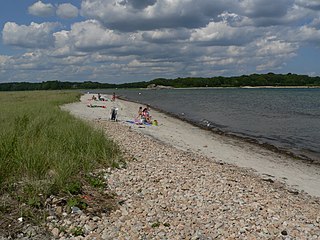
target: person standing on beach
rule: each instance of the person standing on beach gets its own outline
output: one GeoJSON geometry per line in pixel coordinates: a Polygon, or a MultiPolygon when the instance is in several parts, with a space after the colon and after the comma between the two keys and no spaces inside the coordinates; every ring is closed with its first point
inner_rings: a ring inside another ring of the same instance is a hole
{"type": "Polygon", "coordinates": [[[112,99],[112,101],[115,101],[116,97],[115,92],[113,92],[112,99]]]}

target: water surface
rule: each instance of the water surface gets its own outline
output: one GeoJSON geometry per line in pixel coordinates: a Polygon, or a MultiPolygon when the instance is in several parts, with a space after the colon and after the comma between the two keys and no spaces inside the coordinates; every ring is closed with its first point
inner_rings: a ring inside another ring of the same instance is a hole
{"type": "Polygon", "coordinates": [[[276,147],[279,149],[293,153],[303,158],[306,157],[320,162],[320,89],[294,89],[290,88],[272,89],[215,89],[210,88],[206,89],[180,89],[158,90],[101,90],[101,92],[108,93],[116,92],[116,94],[126,99],[151,105],[157,108],[201,125],[209,127],[213,130],[252,139],[261,144],[268,144],[276,147]]]}

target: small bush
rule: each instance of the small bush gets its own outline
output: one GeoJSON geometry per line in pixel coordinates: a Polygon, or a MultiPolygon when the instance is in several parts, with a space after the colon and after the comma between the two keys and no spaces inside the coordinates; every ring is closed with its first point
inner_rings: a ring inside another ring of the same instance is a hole
{"type": "Polygon", "coordinates": [[[76,227],[72,229],[71,233],[75,236],[82,236],[84,233],[84,231],[82,227],[76,227]]]}
{"type": "Polygon", "coordinates": [[[156,222],[151,225],[152,228],[156,228],[160,226],[160,222],[156,222]]]}

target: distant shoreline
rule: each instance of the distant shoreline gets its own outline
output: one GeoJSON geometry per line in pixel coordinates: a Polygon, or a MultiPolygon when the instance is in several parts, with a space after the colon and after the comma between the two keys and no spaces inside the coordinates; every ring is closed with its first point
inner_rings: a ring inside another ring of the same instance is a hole
{"type": "Polygon", "coordinates": [[[224,87],[233,88],[320,88],[320,76],[313,76],[293,74],[292,73],[284,74],[276,74],[271,72],[266,74],[258,74],[254,73],[249,75],[233,76],[226,77],[222,76],[202,77],[179,77],[174,79],[158,78],[147,81],[147,80],[136,82],[118,83],[94,82],[90,81],[78,82],[58,81],[60,80],[37,82],[14,82],[0,83],[0,91],[11,91],[34,90],[43,90],[92,89],[117,89],[140,88],[160,89],[177,88],[197,88],[201,86],[201,88],[211,87],[226,88],[224,87]]]}

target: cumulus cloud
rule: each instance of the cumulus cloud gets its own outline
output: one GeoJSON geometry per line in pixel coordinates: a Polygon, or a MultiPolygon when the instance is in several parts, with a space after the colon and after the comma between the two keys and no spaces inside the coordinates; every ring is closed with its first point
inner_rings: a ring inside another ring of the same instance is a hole
{"type": "Polygon", "coordinates": [[[41,2],[43,1],[39,1],[33,4],[34,5],[29,6],[28,11],[31,15],[39,16],[42,17],[46,17],[54,15],[55,9],[53,5],[49,3],[47,4],[41,2]]]}
{"type": "Polygon", "coordinates": [[[142,35],[143,39],[146,41],[156,43],[173,43],[179,41],[188,40],[191,34],[189,30],[185,29],[179,29],[175,30],[171,29],[159,29],[161,30],[147,31],[143,32],[142,35]]]}
{"type": "Polygon", "coordinates": [[[287,12],[289,8],[293,5],[294,1],[295,0],[279,0],[275,1],[259,0],[244,0],[240,1],[240,6],[244,14],[245,15],[254,18],[278,18],[284,16],[287,12]]]}
{"type": "Polygon", "coordinates": [[[292,31],[292,30],[288,32],[291,41],[307,43],[314,43],[318,45],[320,42],[320,30],[314,27],[308,26],[303,26],[298,29],[292,31]]]}
{"type": "Polygon", "coordinates": [[[61,18],[67,19],[69,18],[73,18],[78,16],[78,12],[79,12],[78,8],[73,5],[69,3],[65,3],[57,6],[56,15],[61,18]]]}
{"type": "Polygon", "coordinates": [[[316,29],[320,29],[320,18],[318,17],[316,18],[314,18],[312,22],[311,21],[310,26],[316,28],[316,29]]]}
{"type": "Polygon", "coordinates": [[[94,50],[110,48],[123,45],[126,43],[126,37],[114,31],[109,29],[105,29],[98,21],[94,20],[88,20],[84,22],[79,22],[72,25],[69,35],[71,41],[78,50],[88,51],[92,51],[94,50]]]}
{"type": "Polygon", "coordinates": [[[4,55],[0,55],[0,69],[4,70],[7,66],[9,66],[8,62],[10,61],[11,57],[9,56],[4,55]]]}
{"type": "Polygon", "coordinates": [[[320,10],[320,1],[318,0],[296,0],[296,4],[305,8],[308,8],[316,11],[320,10]]]}
{"type": "Polygon", "coordinates": [[[133,7],[134,8],[139,9],[143,9],[149,6],[155,5],[154,4],[158,1],[156,0],[120,0],[119,3],[119,4],[124,5],[129,5],[133,7]]]}
{"type": "Polygon", "coordinates": [[[255,43],[257,47],[257,51],[256,52],[257,56],[261,57],[266,56],[275,56],[275,55],[279,56],[284,55],[288,55],[292,54],[297,50],[297,46],[293,43],[283,41],[278,39],[274,36],[269,36],[271,37],[267,37],[260,39],[255,43]]]}
{"type": "Polygon", "coordinates": [[[51,79],[72,80],[102,80],[107,79],[114,82],[119,81],[149,80],[158,77],[168,77],[234,75],[276,70],[281,68],[290,58],[294,57],[301,46],[320,43],[320,20],[317,10],[319,6],[318,1],[294,0],[280,0],[276,1],[260,0],[174,0],[82,0],[81,10],[69,3],[51,5],[38,1],[29,8],[30,13],[37,16],[48,16],[54,13],[60,18],[76,18],[79,13],[84,20],[77,22],[56,31],[57,23],[32,23],[28,25],[19,25],[13,22],[7,22],[3,29],[2,36],[4,44],[28,48],[27,53],[15,57],[0,56],[0,64],[3,77],[9,69],[15,69],[17,76],[26,78],[28,71],[37,70],[32,79],[48,80],[48,72],[51,79]]]}
{"type": "Polygon", "coordinates": [[[175,0],[177,1],[165,0],[160,1],[152,0],[147,0],[143,1],[135,0],[82,0],[81,13],[84,17],[95,19],[99,21],[109,28],[123,31],[152,30],[164,28],[185,28],[194,29],[208,25],[212,21],[216,22],[223,17],[229,21],[233,21],[233,25],[239,25],[269,26],[287,24],[292,20],[292,13],[298,13],[291,11],[297,6],[293,0],[280,0],[276,1],[258,0],[243,0],[239,1],[225,0],[199,0],[196,2],[189,0],[175,0]]]}
{"type": "Polygon", "coordinates": [[[208,45],[219,46],[242,45],[247,43],[253,40],[256,35],[255,30],[249,27],[235,28],[230,26],[225,22],[210,22],[205,28],[201,28],[194,31],[191,36],[190,40],[202,45],[208,45]]]}
{"type": "Polygon", "coordinates": [[[2,34],[4,44],[16,46],[24,48],[47,48],[53,46],[54,42],[53,32],[58,25],[57,23],[43,23],[39,24],[32,22],[29,26],[23,25],[19,25],[13,22],[7,22],[4,26],[2,34]]]}
{"type": "Polygon", "coordinates": [[[96,19],[103,23],[106,27],[123,31],[148,30],[163,28],[175,28],[179,27],[184,28],[194,28],[204,26],[212,19],[217,17],[228,5],[230,9],[236,9],[235,2],[231,0],[218,0],[214,1],[210,0],[199,0],[196,2],[189,0],[188,1],[182,0],[170,1],[172,0],[150,1],[141,1],[131,1],[97,0],[83,0],[81,7],[81,12],[83,16],[96,19]]]}

